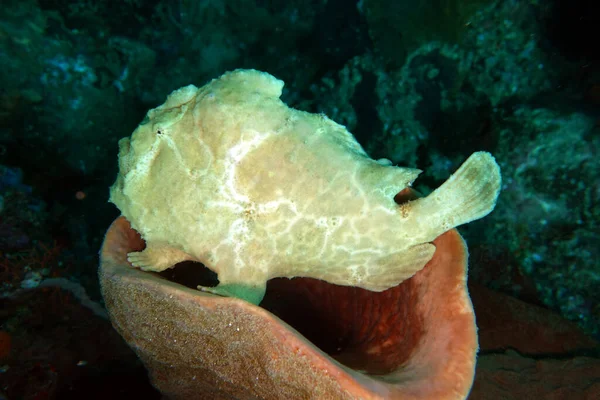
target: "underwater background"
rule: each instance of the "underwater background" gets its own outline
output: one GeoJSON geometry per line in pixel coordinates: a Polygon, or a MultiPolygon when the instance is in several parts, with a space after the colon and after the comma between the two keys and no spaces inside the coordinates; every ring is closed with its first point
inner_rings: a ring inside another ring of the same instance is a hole
{"type": "Polygon", "coordinates": [[[525,375],[547,360],[562,360],[547,368],[546,392],[537,391],[538,398],[600,398],[600,95],[600,15],[592,0],[359,0],[150,0],[62,0],[2,0],[0,10],[0,337],[0,399],[36,399],[161,397],[148,381],[146,370],[108,321],[97,281],[98,253],[107,227],[120,213],[108,200],[108,189],[117,176],[117,140],[130,135],[149,109],[161,105],[170,91],[189,84],[199,86],[235,68],[252,68],[268,72],[286,83],[282,98],[290,107],[325,114],[351,131],[373,159],[387,158],[395,164],[424,170],[414,187],[425,195],[440,185],[473,151],[491,151],[502,169],[503,185],[497,207],[488,217],[459,228],[469,247],[469,283],[479,328],[481,355],[471,399],[486,399],[484,378],[494,381],[491,362],[513,356],[524,369],[511,380],[495,381],[507,394],[524,393],[525,375]],[[566,386],[577,389],[569,395],[560,394],[566,386]]]}

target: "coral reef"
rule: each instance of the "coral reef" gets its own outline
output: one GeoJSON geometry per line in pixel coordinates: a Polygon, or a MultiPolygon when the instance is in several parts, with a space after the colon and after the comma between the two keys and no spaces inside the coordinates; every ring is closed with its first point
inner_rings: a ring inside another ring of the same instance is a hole
{"type": "MultiPolygon", "coordinates": [[[[94,363],[71,368],[71,362],[93,338],[95,315],[79,305],[75,296],[57,287],[37,287],[48,278],[82,287],[94,303],[102,302],[96,274],[97,256],[107,225],[117,217],[119,211],[105,200],[116,173],[117,140],[133,131],[148,109],[158,106],[172,90],[191,83],[199,87],[234,67],[265,70],[287,82],[280,99],[298,110],[324,114],[348,128],[369,156],[423,171],[414,187],[426,196],[443,182],[474,151],[483,150],[494,154],[506,177],[496,210],[490,217],[459,228],[469,245],[469,280],[567,317],[588,333],[600,339],[597,253],[599,209],[597,139],[600,135],[600,49],[596,44],[600,33],[595,3],[587,0],[449,0],[399,1],[288,0],[180,1],[4,0],[0,11],[0,222],[1,330],[12,337],[10,357],[0,362],[0,397],[32,399],[49,398],[119,397],[119,390],[148,393],[149,384],[131,352],[119,379],[94,363]],[[49,358],[66,359],[70,368],[56,368],[49,358]]],[[[503,373],[495,368],[497,359],[490,363],[483,362],[480,377],[504,385],[498,396],[524,395],[520,383],[534,388],[524,377],[529,369],[503,373]]],[[[516,356],[500,347],[489,350],[523,366],[533,365],[521,357],[531,357],[552,368],[559,364],[542,362],[556,355],[566,371],[576,371],[575,355],[597,358],[597,352],[570,347],[563,353],[516,356]]],[[[560,382],[554,391],[538,392],[538,397],[562,395],[560,382]]],[[[562,331],[539,323],[537,334],[562,331]]],[[[110,326],[104,321],[97,334],[109,333],[110,326]]],[[[562,382],[579,389],[577,380],[562,382]]],[[[475,310],[485,316],[485,304],[475,310]]]]}
{"type": "Polygon", "coordinates": [[[498,149],[503,154],[501,163],[505,178],[498,213],[493,216],[494,229],[489,233],[503,244],[501,248],[487,249],[485,257],[494,258],[505,265],[493,270],[476,264],[471,274],[480,281],[515,295],[534,293],[541,302],[582,325],[596,336],[600,334],[598,323],[600,295],[596,289],[600,284],[600,267],[596,243],[600,238],[598,230],[600,193],[600,175],[595,156],[600,149],[600,140],[593,133],[596,129],[594,120],[582,113],[574,112],[560,112],[550,109],[521,106],[514,109],[514,113],[504,117],[505,126],[499,133],[498,149]],[[511,277],[517,273],[523,280],[516,281],[511,277]],[[510,254],[511,258],[505,257],[502,252],[510,254]]]}

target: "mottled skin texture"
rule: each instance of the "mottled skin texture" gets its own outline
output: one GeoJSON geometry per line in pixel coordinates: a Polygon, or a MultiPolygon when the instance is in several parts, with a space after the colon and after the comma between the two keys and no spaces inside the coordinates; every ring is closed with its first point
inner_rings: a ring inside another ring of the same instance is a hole
{"type": "Polygon", "coordinates": [[[279,100],[284,83],[268,74],[252,70],[238,70],[226,74],[201,88],[188,86],[171,93],[164,105],[151,110],[132,136],[121,140],[119,159],[120,172],[111,190],[111,199],[148,244],[144,251],[129,253],[129,263],[144,270],[162,271],[184,260],[199,261],[218,274],[219,286],[206,290],[219,294],[236,296],[257,304],[263,297],[267,280],[276,277],[311,277],[342,285],[355,286],[374,291],[383,291],[409,278],[430,260],[435,250],[432,241],[441,234],[459,225],[484,216],[493,209],[500,186],[499,168],[489,153],[474,153],[444,185],[427,197],[399,205],[394,202],[394,195],[411,184],[421,171],[391,166],[371,159],[346,129],[324,116],[291,109],[279,100]]]}

